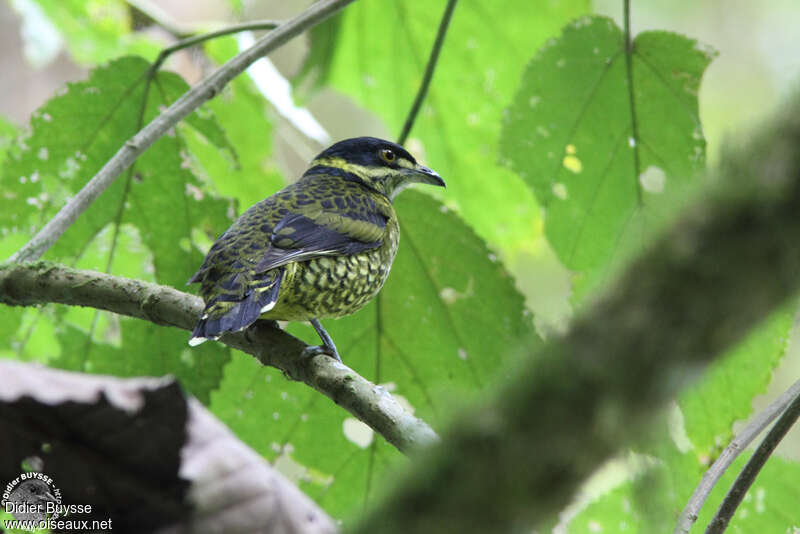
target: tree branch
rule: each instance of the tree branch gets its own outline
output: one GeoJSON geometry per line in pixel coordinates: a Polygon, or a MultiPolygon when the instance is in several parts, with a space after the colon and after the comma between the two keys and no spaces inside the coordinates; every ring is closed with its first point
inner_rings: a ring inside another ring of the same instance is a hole
{"type": "Polygon", "coordinates": [[[748,461],[731,487],[706,530],[706,534],[723,534],[736,510],[741,503],[745,495],[769,457],[788,431],[800,416],[800,395],[797,394],[748,461]]]}
{"type": "Polygon", "coordinates": [[[280,46],[299,34],[330,16],[355,0],[320,0],[296,17],[283,24],[263,37],[252,47],[236,56],[202,82],[192,88],[123,145],[105,165],[32,239],[9,259],[14,262],[31,261],[41,257],[91,204],[97,197],[111,185],[118,175],[128,167],[151,145],[182,119],[220,92],[225,85],[259,58],[280,46]]]}
{"type": "MultiPolygon", "coordinates": [[[[30,306],[52,302],[76,306],[87,306],[149,321],[156,324],[191,330],[201,314],[203,306],[200,298],[169,287],[91,271],[73,269],[47,262],[26,264],[11,263],[0,266],[0,303],[15,306],[30,306]]],[[[246,331],[224,336],[220,341],[231,347],[253,355],[263,364],[278,368],[291,378],[303,382],[327,396],[380,434],[402,452],[439,440],[434,431],[424,422],[408,412],[386,391],[377,387],[343,364],[325,355],[308,358],[300,357],[307,344],[261,320],[246,331]]]]}
{"type": "Polygon", "coordinates": [[[607,293],[575,320],[569,333],[519,362],[507,384],[498,388],[487,402],[463,414],[438,445],[422,451],[407,479],[363,520],[353,532],[377,534],[517,532],[551,519],[568,504],[579,485],[602,463],[632,442],[652,421],[653,414],[716,355],[730,348],[800,288],[800,121],[800,98],[780,111],[773,126],[723,157],[716,189],[703,197],[641,255],[607,293]]]}
{"type": "Polygon", "coordinates": [[[711,492],[726,470],[746,447],[777,417],[786,410],[792,400],[800,395],[800,380],[798,380],[785,392],[765,409],[754,417],[723,451],[717,459],[706,472],[679,517],[674,534],[689,534],[690,529],[697,520],[699,512],[711,492]]]}

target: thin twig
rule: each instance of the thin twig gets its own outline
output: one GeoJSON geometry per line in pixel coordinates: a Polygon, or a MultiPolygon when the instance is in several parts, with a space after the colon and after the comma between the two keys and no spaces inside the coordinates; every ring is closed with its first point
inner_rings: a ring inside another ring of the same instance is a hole
{"type": "Polygon", "coordinates": [[[448,0],[444,13],[440,22],[436,37],[427,63],[423,78],[411,108],[408,114],[402,129],[398,137],[398,144],[404,144],[412,128],[430,85],[438,59],[457,1],[458,0],[448,0]]]}
{"type": "MultiPolygon", "coordinates": [[[[149,321],[155,324],[192,330],[202,312],[203,304],[200,298],[169,287],[92,271],[80,270],[46,262],[31,263],[11,263],[0,266],[0,304],[30,306],[53,302],[75,306],[87,306],[149,321]]],[[[425,422],[409,413],[384,389],[376,386],[345,365],[325,355],[310,358],[302,356],[307,345],[300,340],[260,320],[246,331],[224,336],[221,340],[224,344],[252,355],[263,364],[278,368],[291,378],[302,382],[324,394],[369,426],[401,451],[438,441],[437,435],[425,422]]]]}
{"type": "Polygon", "coordinates": [[[630,0],[624,0],[624,22],[625,56],[626,74],[628,94],[629,108],[631,116],[631,133],[633,157],[634,161],[634,178],[638,204],[642,205],[642,195],[641,188],[638,181],[640,173],[639,136],[636,110],[632,59],[634,50],[633,45],[630,26],[630,0]]]}
{"type": "Polygon", "coordinates": [[[800,395],[797,394],[748,461],[731,487],[705,532],[707,534],[720,534],[724,532],[737,508],[741,503],[745,495],[769,457],[786,434],[800,416],[800,395]]]}
{"type": "Polygon", "coordinates": [[[674,534],[688,534],[691,528],[696,521],[700,510],[716,484],[728,468],[743,450],[777,417],[786,410],[787,406],[800,394],[800,380],[797,380],[790,388],[752,419],[745,427],[730,443],[706,472],[679,517],[674,534]]]}
{"type": "Polygon", "coordinates": [[[172,53],[218,37],[246,31],[270,29],[274,29],[280,25],[280,22],[269,20],[263,20],[239,24],[226,27],[219,30],[186,38],[179,41],[170,46],[163,49],[151,67],[152,72],[158,70],[163,63],[172,53]]]}
{"type": "Polygon", "coordinates": [[[186,93],[123,145],[118,151],[88,183],[24,246],[10,260],[18,262],[38,259],[51,247],[66,230],[116,178],[123,171],[127,168],[151,145],[177,123],[219,92],[232,79],[265,54],[275,49],[309,28],[320,22],[355,0],[319,0],[302,13],[264,36],[252,47],[234,57],[214,73],[186,93]]]}

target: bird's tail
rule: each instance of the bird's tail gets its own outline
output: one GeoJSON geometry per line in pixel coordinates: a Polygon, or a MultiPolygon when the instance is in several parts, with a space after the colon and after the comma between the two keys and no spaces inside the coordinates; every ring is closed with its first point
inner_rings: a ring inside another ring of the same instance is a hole
{"type": "Polygon", "coordinates": [[[189,345],[194,346],[199,345],[209,339],[217,339],[222,335],[229,332],[235,332],[245,329],[257,320],[260,315],[267,312],[273,308],[277,302],[284,269],[280,268],[272,271],[270,277],[264,279],[250,282],[244,299],[234,300],[231,294],[221,294],[210,299],[207,303],[202,316],[193,330],[189,345]]]}

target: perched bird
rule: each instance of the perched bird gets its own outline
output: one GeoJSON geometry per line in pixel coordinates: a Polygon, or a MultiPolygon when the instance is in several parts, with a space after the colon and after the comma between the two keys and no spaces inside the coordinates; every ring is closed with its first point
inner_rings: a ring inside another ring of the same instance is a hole
{"type": "Polygon", "coordinates": [[[310,321],[324,345],[308,348],[309,354],[326,353],[340,360],[336,347],[318,319],[328,317],[338,317],[354,313],[368,303],[379,292],[387,277],[399,243],[399,224],[391,201],[402,189],[415,182],[445,187],[445,183],[436,172],[419,164],[401,145],[371,137],[359,137],[338,142],[319,154],[299,180],[248,209],[211,247],[202,265],[187,283],[201,283],[200,292],[205,301],[205,308],[188,344],[193,346],[228,333],[245,329],[259,318],[292,321],[310,321]]]}

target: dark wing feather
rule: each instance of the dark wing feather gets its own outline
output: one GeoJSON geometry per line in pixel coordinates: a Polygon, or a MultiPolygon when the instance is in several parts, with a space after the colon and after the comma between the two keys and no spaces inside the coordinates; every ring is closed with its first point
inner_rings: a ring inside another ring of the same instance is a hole
{"type": "Polygon", "coordinates": [[[310,216],[305,214],[295,214],[287,216],[275,225],[270,240],[270,245],[255,268],[255,272],[264,272],[294,261],[306,261],[317,257],[333,255],[351,255],[375,248],[380,246],[387,219],[382,214],[374,212],[358,218],[350,217],[346,215],[327,212],[319,212],[310,216]]]}

